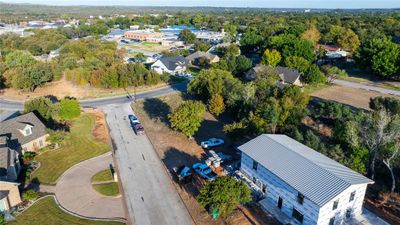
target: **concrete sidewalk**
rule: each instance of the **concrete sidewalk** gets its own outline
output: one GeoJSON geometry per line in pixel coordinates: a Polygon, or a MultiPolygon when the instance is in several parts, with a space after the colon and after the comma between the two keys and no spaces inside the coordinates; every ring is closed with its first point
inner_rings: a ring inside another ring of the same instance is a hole
{"type": "Polygon", "coordinates": [[[110,153],[79,163],[72,167],[63,174],[57,183],[55,193],[57,199],[61,206],[73,213],[86,217],[101,219],[116,219],[125,218],[125,214],[121,197],[107,197],[100,194],[93,189],[91,182],[92,176],[105,169],[109,168],[109,164],[113,164],[113,159],[110,153]]]}

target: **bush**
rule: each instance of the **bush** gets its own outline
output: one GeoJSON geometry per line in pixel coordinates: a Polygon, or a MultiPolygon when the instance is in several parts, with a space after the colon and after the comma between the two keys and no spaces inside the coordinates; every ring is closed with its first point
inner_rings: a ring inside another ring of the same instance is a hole
{"type": "Polygon", "coordinates": [[[79,102],[75,99],[71,98],[65,98],[61,100],[59,106],[60,106],[59,115],[60,119],[65,120],[70,120],[76,118],[80,116],[80,106],[79,102]]]}
{"type": "Polygon", "coordinates": [[[172,128],[176,130],[180,130],[183,134],[191,138],[193,134],[197,131],[200,126],[203,119],[203,115],[205,111],[205,105],[199,101],[194,101],[190,100],[183,103],[172,113],[168,115],[170,123],[172,128]]]}
{"type": "Polygon", "coordinates": [[[31,189],[32,190],[28,190],[22,194],[22,198],[25,200],[29,201],[33,201],[37,199],[39,196],[37,192],[31,189]]]}

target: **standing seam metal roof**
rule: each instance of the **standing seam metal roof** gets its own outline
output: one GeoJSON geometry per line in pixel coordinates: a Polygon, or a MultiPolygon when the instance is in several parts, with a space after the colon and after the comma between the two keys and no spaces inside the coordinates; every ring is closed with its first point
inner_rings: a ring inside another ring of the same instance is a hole
{"type": "Polygon", "coordinates": [[[239,147],[240,150],[255,160],[282,180],[302,194],[307,198],[321,207],[352,185],[358,184],[373,183],[373,181],[333,160],[310,148],[285,135],[263,134],[239,147]]]}

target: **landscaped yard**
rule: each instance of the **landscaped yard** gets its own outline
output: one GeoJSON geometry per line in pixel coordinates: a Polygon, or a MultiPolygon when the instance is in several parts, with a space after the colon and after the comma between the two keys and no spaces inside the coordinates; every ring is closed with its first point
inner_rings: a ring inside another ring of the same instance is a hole
{"type": "Polygon", "coordinates": [[[117,182],[108,182],[110,183],[93,184],[94,189],[101,194],[107,196],[117,196],[120,194],[118,184],[117,182]]]}
{"type": "Polygon", "coordinates": [[[113,180],[112,174],[110,169],[106,169],[106,170],[101,171],[94,175],[91,180],[93,182],[101,182],[113,180]]]}
{"type": "Polygon", "coordinates": [[[59,208],[55,202],[54,198],[51,196],[42,199],[37,202],[24,212],[16,217],[16,221],[8,223],[6,224],[15,225],[120,225],[125,224],[120,222],[102,221],[96,221],[79,218],[66,213],[59,208]]]}
{"type": "Polygon", "coordinates": [[[92,185],[95,190],[101,194],[107,196],[117,196],[120,194],[119,189],[118,183],[114,182],[112,174],[110,169],[106,169],[106,170],[101,171],[94,175],[91,179],[92,185]]]}
{"type": "Polygon", "coordinates": [[[40,166],[33,174],[33,179],[37,178],[40,183],[51,184],[55,184],[58,178],[70,167],[80,162],[105,153],[109,151],[109,146],[103,142],[97,141],[93,135],[93,129],[95,126],[95,116],[84,112],[79,118],[73,121],[70,131],[62,145],[62,147],[56,150],[50,150],[39,155],[34,159],[40,162],[40,166]]]}

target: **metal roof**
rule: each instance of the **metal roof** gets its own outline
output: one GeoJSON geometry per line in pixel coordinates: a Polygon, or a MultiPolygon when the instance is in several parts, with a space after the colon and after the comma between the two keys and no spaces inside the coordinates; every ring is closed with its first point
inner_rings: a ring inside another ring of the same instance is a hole
{"type": "Polygon", "coordinates": [[[366,184],[373,183],[373,181],[333,160],[314,150],[285,135],[263,134],[256,138],[240,146],[239,150],[249,156],[296,190],[301,193],[307,198],[321,207],[352,185],[359,184],[366,184]]]}

